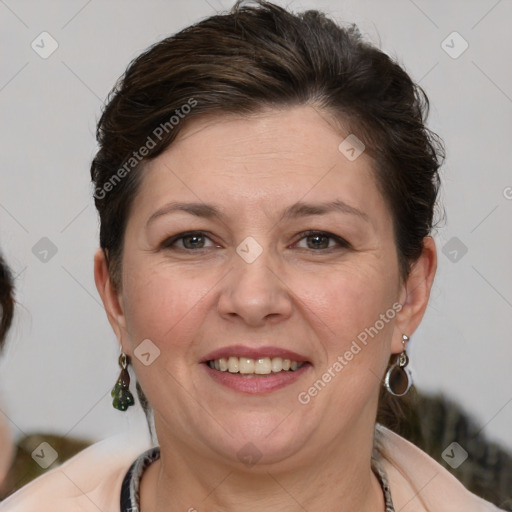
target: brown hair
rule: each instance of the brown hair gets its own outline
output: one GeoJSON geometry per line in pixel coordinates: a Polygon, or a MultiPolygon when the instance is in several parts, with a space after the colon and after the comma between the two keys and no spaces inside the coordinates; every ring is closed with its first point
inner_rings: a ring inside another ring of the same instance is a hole
{"type": "Polygon", "coordinates": [[[438,169],[444,157],[442,142],[425,125],[429,104],[424,92],[399,65],[383,52],[364,41],[354,24],[343,28],[316,10],[295,14],[266,1],[248,3],[240,0],[228,14],[212,16],[157,43],[131,62],[124,75],[112,90],[97,127],[98,151],[91,165],[91,174],[95,189],[95,203],[100,215],[100,244],[106,255],[113,285],[120,288],[123,237],[131,206],[141,179],[143,163],[157,156],[168,147],[188,122],[205,114],[250,114],[266,109],[308,104],[334,117],[365,144],[367,153],[374,158],[376,181],[392,213],[395,238],[401,277],[407,277],[411,265],[421,254],[424,236],[430,235],[439,183],[438,169]]]}
{"type": "Polygon", "coordinates": [[[11,273],[10,272],[2,257],[0,255],[0,304],[1,308],[0,325],[0,351],[2,350],[8,331],[11,325],[14,312],[14,305],[13,290],[14,290],[11,273]]]}

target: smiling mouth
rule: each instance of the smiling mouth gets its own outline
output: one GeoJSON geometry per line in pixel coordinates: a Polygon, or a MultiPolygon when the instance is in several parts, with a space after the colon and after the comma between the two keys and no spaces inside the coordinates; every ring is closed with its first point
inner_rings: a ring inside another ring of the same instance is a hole
{"type": "Polygon", "coordinates": [[[309,363],[295,361],[278,357],[267,357],[255,359],[249,358],[231,356],[231,357],[216,359],[207,361],[206,364],[212,369],[222,372],[228,372],[233,374],[254,375],[265,375],[288,372],[293,372],[299,369],[303,366],[309,363]]]}

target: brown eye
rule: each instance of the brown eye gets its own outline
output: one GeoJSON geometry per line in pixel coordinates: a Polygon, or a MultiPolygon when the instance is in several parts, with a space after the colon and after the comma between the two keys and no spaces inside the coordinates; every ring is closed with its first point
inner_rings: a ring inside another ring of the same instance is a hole
{"type": "Polygon", "coordinates": [[[328,237],[324,235],[311,235],[305,238],[310,242],[310,247],[308,248],[317,249],[324,249],[329,247],[330,237],[328,237]]]}
{"type": "Polygon", "coordinates": [[[302,238],[299,240],[306,240],[307,247],[305,247],[306,249],[317,250],[334,249],[336,246],[348,248],[349,246],[348,242],[337,236],[330,233],[315,231],[309,231],[307,232],[301,233],[302,238]],[[334,244],[331,244],[331,241],[334,241],[334,244]]]}
{"type": "Polygon", "coordinates": [[[192,234],[194,235],[188,235],[180,239],[183,240],[183,244],[186,249],[192,249],[203,248],[205,241],[205,237],[202,235],[196,234],[192,234]]]}
{"type": "Polygon", "coordinates": [[[181,233],[172,237],[168,239],[162,243],[161,247],[166,249],[197,250],[207,248],[206,241],[208,240],[212,241],[202,232],[187,232],[185,233],[181,233]]]}

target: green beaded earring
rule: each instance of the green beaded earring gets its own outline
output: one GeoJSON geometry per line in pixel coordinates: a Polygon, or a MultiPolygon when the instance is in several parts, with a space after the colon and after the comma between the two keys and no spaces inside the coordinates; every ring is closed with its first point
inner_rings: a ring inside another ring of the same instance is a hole
{"type": "Polygon", "coordinates": [[[113,397],[113,407],[121,411],[126,411],[128,407],[134,405],[134,398],[132,394],[129,390],[130,378],[127,368],[128,364],[130,363],[129,356],[122,351],[119,357],[119,366],[122,368],[118,379],[114,387],[111,392],[111,396],[113,397]]]}

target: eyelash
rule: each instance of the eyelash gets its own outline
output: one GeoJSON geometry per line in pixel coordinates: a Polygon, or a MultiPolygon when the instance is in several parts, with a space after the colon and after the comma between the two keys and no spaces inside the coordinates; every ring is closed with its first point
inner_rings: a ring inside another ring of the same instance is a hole
{"type": "MultiPolygon", "coordinates": [[[[211,240],[207,235],[207,232],[201,231],[190,231],[188,232],[180,233],[167,239],[161,244],[161,248],[174,250],[175,249],[188,252],[198,252],[207,248],[190,249],[186,248],[177,248],[173,247],[176,242],[190,236],[202,236],[211,240]]],[[[319,236],[328,238],[333,240],[338,244],[338,248],[343,248],[348,249],[352,247],[347,241],[342,238],[331,233],[322,231],[309,230],[300,233],[296,236],[300,237],[296,243],[300,242],[303,239],[312,236],[319,236]]],[[[330,252],[336,249],[336,247],[330,247],[323,249],[312,249],[306,248],[306,250],[314,252],[330,252]]]]}

